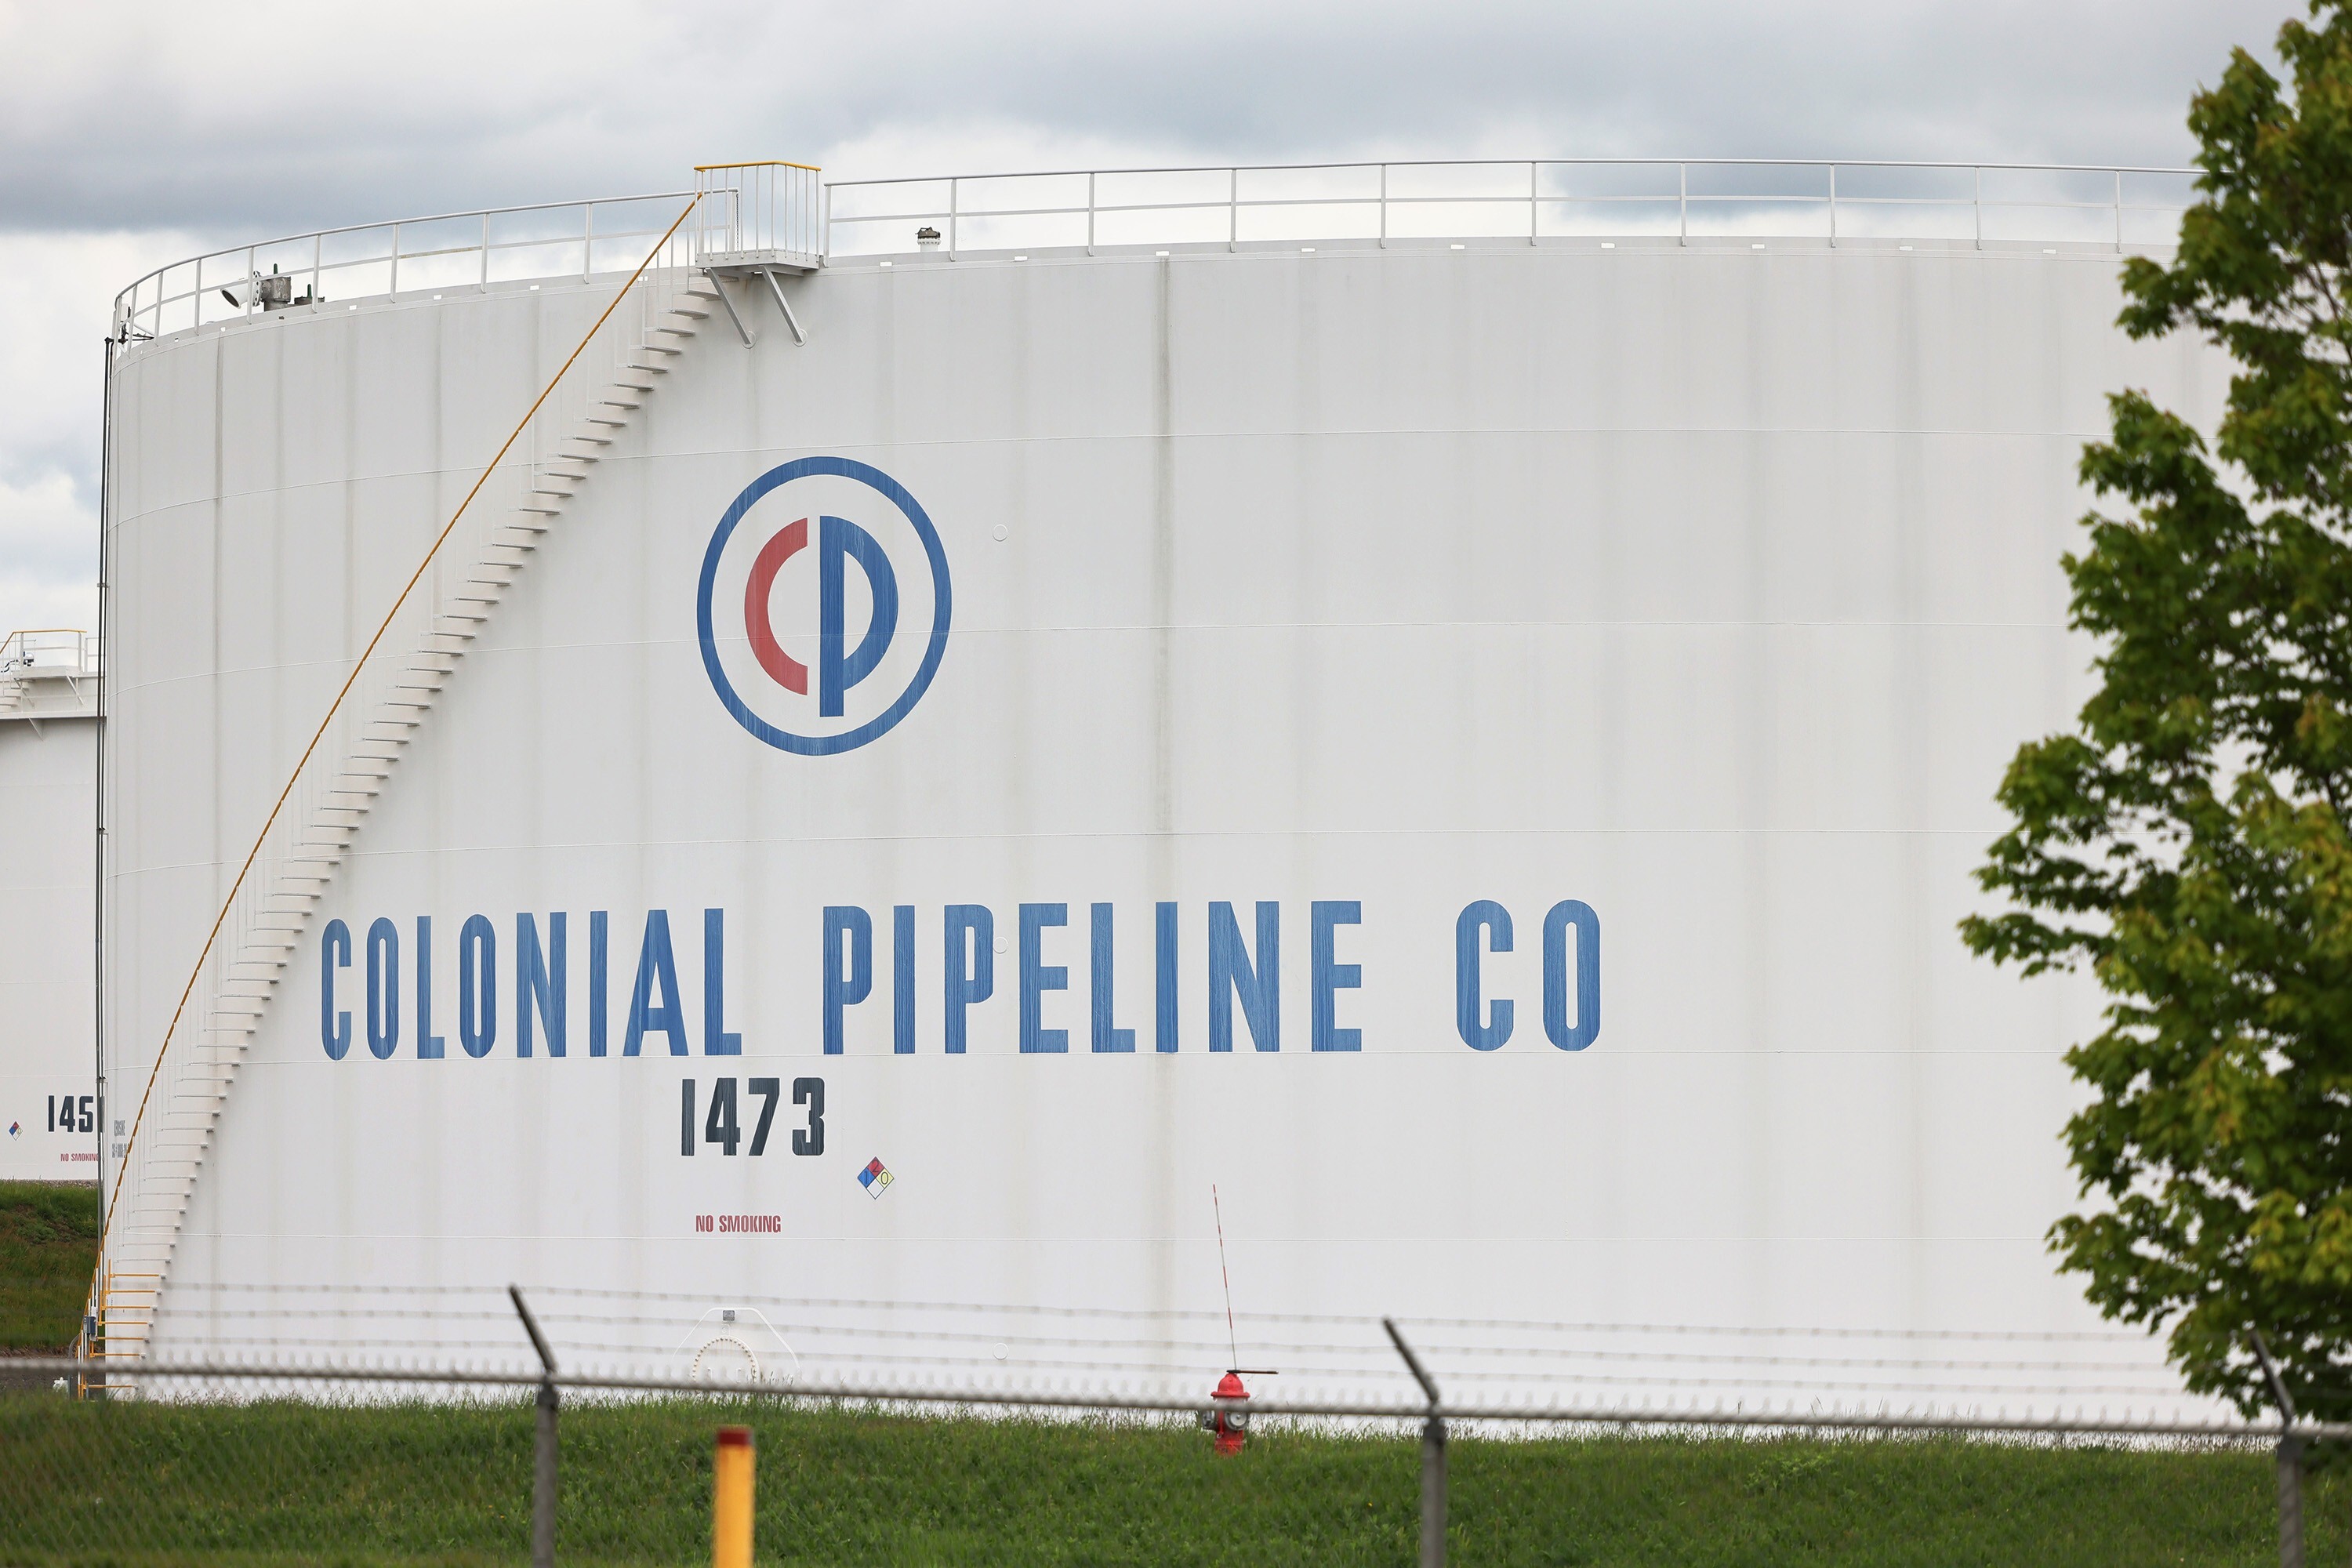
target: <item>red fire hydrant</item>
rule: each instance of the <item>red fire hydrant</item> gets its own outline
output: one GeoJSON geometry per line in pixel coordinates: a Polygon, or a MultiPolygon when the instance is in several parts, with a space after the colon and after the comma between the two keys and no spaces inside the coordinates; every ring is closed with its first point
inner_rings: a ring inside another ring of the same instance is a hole
{"type": "MultiPolygon", "coordinates": [[[[1221,1409],[1202,1415],[1202,1426],[1215,1435],[1215,1450],[1221,1454],[1239,1453],[1246,1440],[1249,1415],[1243,1409],[1221,1409]]],[[[1246,1401],[1250,1396],[1237,1371],[1227,1371],[1216,1387],[1214,1397],[1221,1400],[1246,1401]]]]}

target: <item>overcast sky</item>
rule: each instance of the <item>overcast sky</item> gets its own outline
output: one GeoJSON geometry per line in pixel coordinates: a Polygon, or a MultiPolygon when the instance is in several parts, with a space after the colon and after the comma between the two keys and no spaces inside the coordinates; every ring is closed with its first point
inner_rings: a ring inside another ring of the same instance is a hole
{"type": "Polygon", "coordinates": [[[397,5],[0,0],[0,628],[92,623],[100,344],[113,292],[152,267],[219,244],[411,214],[680,187],[697,162],[775,157],[821,163],[838,178],[1171,163],[1284,162],[1382,157],[1650,155],[2184,163],[2192,154],[2184,108],[2240,43],[2262,53],[2294,5],[2275,0],[1707,0],[1294,4],[1280,0],[1187,0],[1173,5],[628,3],[625,0],[408,0],[397,5]]]}

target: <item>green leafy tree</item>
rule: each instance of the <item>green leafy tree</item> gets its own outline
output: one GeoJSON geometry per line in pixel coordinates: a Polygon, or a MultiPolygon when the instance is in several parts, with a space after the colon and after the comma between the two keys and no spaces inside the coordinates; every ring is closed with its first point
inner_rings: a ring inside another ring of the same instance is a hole
{"type": "Polygon", "coordinates": [[[2190,1385],[2253,1409],[2268,1404],[2243,1336],[2260,1328],[2303,1409],[2352,1418],[2352,26],[2342,0],[2315,0],[2310,24],[2289,22],[2278,37],[2292,91],[2242,50],[2189,112],[2204,173],[2172,263],[2127,262],[2122,326],[2136,338],[2196,329],[2229,351],[2238,370],[2213,443],[2137,392],[2112,398],[2112,438],[2085,447],[2083,479],[2133,515],[2087,518],[2088,549],[2066,559],[2073,624],[2098,638],[2100,686],[2072,730],[2021,747],[1998,795],[2014,822],[1977,875],[2005,908],[1962,922],[1973,950],[2031,973],[2089,964],[2108,996],[2102,1031],[2066,1058],[2094,1097],[2066,1131],[2087,1205],[2053,1227],[2050,1244],[2108,1316],[2169,1328],[2169,1351],[2190,1385]]]}

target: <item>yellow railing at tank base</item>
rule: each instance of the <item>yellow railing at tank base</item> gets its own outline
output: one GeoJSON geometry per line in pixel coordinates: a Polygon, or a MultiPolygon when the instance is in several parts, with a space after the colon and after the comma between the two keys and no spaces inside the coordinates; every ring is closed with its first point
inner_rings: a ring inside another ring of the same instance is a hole
{"type": "Polygon", "coordinates": [[[685,206],[535,398],[439,532],[390,607],[337,693],[271,808],[215,917],[162,1040],[117,1165],[116,1203],[110,1205],[101,1233],[84,1329],[74,1342],[77,1357],[89,1355],[91,1321],[102,1338],[107,1291],[106,1249],[121,1208],[121,1173],[129,1170],[154,1089],[172,1043],[236,900],[302,775],[377,649],[462,519],[568,374],[699,205],[698,196],[685,206]]]}

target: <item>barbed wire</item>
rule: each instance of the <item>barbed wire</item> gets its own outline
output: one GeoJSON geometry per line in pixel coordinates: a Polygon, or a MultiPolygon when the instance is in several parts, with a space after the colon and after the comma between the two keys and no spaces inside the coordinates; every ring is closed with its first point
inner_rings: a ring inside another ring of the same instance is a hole
{"type": "MultiPolygon", "coordinates": [[[[2126,1344],[2152,1350],[2150,1335],[2108,1331],[1629,1322],[1612,1321],[1406,1316],[1401,1319],[1447,1384],[1479,1400],[1518,1394],[1543,1400],[1715,1397],[1768,1401],[1899,1401],[1941,1412],[1984,1401],[2121,1401],[2181,1415],[2217,1408],[2218,1401],[2183,1390],[2169,1365],[2068,1351],[2126,1344]]],[[[1174,1390],[1212,1376],[1231,1359],[1217,1312],[1198,1309],[700,1292],[552,1284],[527,1291],[566,1369],[631,1379],[697,1370],[712,1342],[751,1335],[743,1354],[773,1375],[790,1357],[789,1380],[881,1378],[899,1387],[946,1378],[983,1379],[999,1391],[1074,1377],[1088,1387],[1139,1376],[1174,1390]]],[[[457,1358],[513,1375],[537,1365],[504,1288],[473,1284],[333,1284],[189,1280],[164,1292],[149,1321],[154,1344],[132,1336],[121,1375],[137,1375],[158,1346],[175,1355],[303,1355],[313,1371],[358,1355],[428,1368],[457,1358]]],[[[1377,1319],[1367,1314],[1239,1312],[1251,1363],[1278,1370],[1295,1394],[1357,1394],[1410,1387],[1377,1319]]]]}
{"type": "MultiPolygon", "coordinates": [[[[1468,1358],[1527,1357],[1697,1365],[1837,1368],[1878,1371],[2164,1373],[2164,1369],[2113,1361],[2010,1361],[1869,1357],[1801,1356],[1673,1350],[1617,1350],[1571,1346],[1415,1342],[1425,1354],[1468,1358]]],[[[988,1343],[1080,1350],[1115,1349],[1172,1353],[1226,1352],[1222,1340],[1148,1340],[1032,1334],[945,1329],[890,1328],[799,1321],[778,1321],[762,1317],[759,1325],[776,1333],[951,1343],[988,1343]]],[[[500,1322],[520,1330],[511,1311],[448,1312],[383,1308],[305,1310],[202,1309],[182,1331],[204,1342],[247,1344],[393,1345],[390,1340],[263,1339],[206,1332],[202,1325],[217,1320],[331,1321],[500,1322]]],[[[544,1325],[726,1329],[702,1317],[541,1312],[544,1325]]],[[[1384,1363],[1392,1352],[1384,1341],[1359,1345],[1259,1341],[1252,1345],[1252,1355],[1327,1357],[1373,1354],[1384,1363]]],[[[656,1350],[663,1347],[566,1340],[568,1348],[584,1351],[656,1350]]],[[[432,1343],[451,1348],[511,1348],[513,1342],[436,1341],[432,1343]]]]}
{"type": "MultiPolygon", "coordinates": [[[[2011,1342],[2150,1343],[2153,1332],[2114,1331],[1879,1328],[1848,1325],[1740,1325],[1432,1317],[1394,1313],[1400,1325],[1534,1331],[1760,1337],[1792,1337],[2011,1342]]],[[[1223,1322],[1223,1310],[1208,1309],[1077,1307],[1029,1303],[934,1301],[897,1299],[768,1296],[750,1293],[673,1292],[557,1285],[527,1286],[526,1295],[676,1302],[706,1308],[747,1305],[891,1311],[982,1312],[1066,1318],[1097,1317],[1118,1321],[1177,1320],[1223,1322]]],[[[323,1285],[193,1281],[173,1286],[174,1291],[381,1295],[480,1295],[503,1300],[506,1286],[323,1285]]],[[[1236,1310],[1237,1321],[1378,1326],[1378,1314],[1249,1312],[1236,1310]]]]}
{"type": "MultiPolygon", "coordinates": [[[[583,1393],[667,1394],[705,1398],[972,1408],[993,1407],[1202,1415],[1242,1408],[1257,1415],[1417,1423],[1433,1415],[1457,1422],[1538,1423],[1602,1427],[1649,1426],[1848,1432],[1944,1432],[2177,1437],[2252,1444],[2274,1444],[2283,1431],[2278,1424],[2098,1416],[2022,1414],[1895,1414],[1887,1408],[1783,1410],[1706,1407],[1700,1403],[1612,1406],[1462,1402],[1289,1399],[1264,1395],[1242,1401],[1049,1388],[993,1388],[803,1380],[785,1384],[537,1372],[198,1363],[156,1363],[115,1369],[74,1358],[22,1358],[11,1367],[21,1374],[120,1378],[134,1388],[147,1383],[329,1383],[524,1392],[545,1384],[583,1393]]],[[[2292,1429],[2305,1440],[2352,1440],[2352,1423],[2305,1422],[2292,1429]]]]}
{"type": "MultiPolygon", "coordinates": [[[[1448,1382],[1723,1389],[1727,1379],[1663,1375],[1636,1376],[1565,1372],[1449,1369],[1448,1382]]],[[[398,1352],[422,1349],[410,1342],[294,1339],[223,1339],[199,1340],[194,1348],[268,1348],[398,1352]]],[[[828,1363],[874,1366],[928,1367],[1007,1364],[993,1361],[961,1362],[951,1356],[861,1352],[828,1352],[821,1358],[828,1363]]],[[[1869,1391],[1881,1385],[1859,1375],[1848,1378],[1741,1377],[1730,1380],[1737,1387],[1797,1391],[1869,1391]]],[[[1169,1373],[1173,1370],[1153,1362],[1105,1359],[1090,1361],[1039,1361],[1022,1363],[1049,1373],[1169,1373]]],[[[1402,1384],[1409,1381],[1403,1373],[1391,1367],[1289,1368],[1294,1376],[1337,1375],[1402,1384]]],[[[593,1343],[564,1347],[577,1352],[636,1356],[684,1356],[693,1352],[688,1347],[664,1348],[625,1344],[593,1343]]],[[[2070,1396],[2166,1396],[2171,1390],[2134,1384],[2076,1384],[2063,1391],[2070,1396]]],[[[2009,1384],[1938,1384],[1911,1392],[1942,1394],[2025,1394],[2035,1391],[2009,1384]]],[[[513,1350],[504,1342],[452,1341],[429,1347],[444,1352],[513,1350]]],[[[1213,1377],[1223,1357],[1202,1361],[1202,1377],[1213,1377]]]]}

